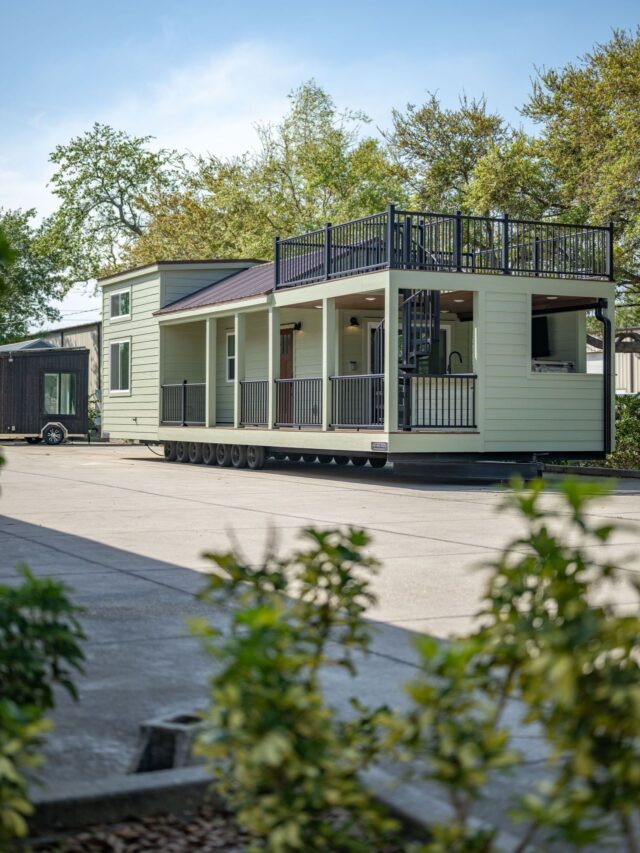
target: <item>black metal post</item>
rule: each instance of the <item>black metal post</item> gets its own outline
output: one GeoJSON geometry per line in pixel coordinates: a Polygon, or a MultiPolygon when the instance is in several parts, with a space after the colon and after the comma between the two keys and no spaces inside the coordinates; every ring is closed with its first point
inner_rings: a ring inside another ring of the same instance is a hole
{"type": "Polygon", "coordinates": [[[185,379],[182,384],[182,425],[187,427],[186,412],[186,398],[187,384],[187,380],[185,379]]]}
{"type": "Polygon", "coordinates": [[[502,228],[503,228],[502,243],[502,270],[504,275],[510,274],[509,261],[509,219],[508,214],[504,214],[502,228]]]}
{"type": "Polygon", "coordinates": [[[274,239],[274,280],[275,288],[277,289],[280,283],[280,237],[276,236],[274,239]]]}
{"type": "Polygon", "coordinates": [[[403,381],[403,431],[411,431],[411,376],[406,374],[402,377],[403,381]]]}
{"type": "Polygon", "coordinates": [[[330,278],[331,270],[331,223],[327,222],[325,225],[325,243],[324,272],[326,281],[330,278]]]}
{"type": "Polygon", "coordinates": [[[389,268],[393,268],[395,259],[393,250],[395,223],[395,204],[389,204],[387,210],[387,233],[386,237],[387,241],[387,265],[389,268]]]}
{"type": "Polygon", "coordinates": [[[608,225],[607,254],[607,272],[610,281],[614,281],[614,224],[611,220],[608,225]]]}
{"type": "Polygon", "coordinates": [[[460,210],[457,209],[454,222],[453,248],[454,264],[455,269],[460,273],[462,270],[462,215],[460,210]]]}
{"type": "Polygon", "coordinates": [[[403,265],[406,269],[410,268],[411,248],[411,220],[409,216],[406,216],[404,221],[403,236],[403,265]]]}
{"type": "Polygon", "coordinates": [[[537,237],[534,232],[533,247],[533,260],[534,276],[539,277],[540,258],[539,257],[539,241],[537,237]]]}

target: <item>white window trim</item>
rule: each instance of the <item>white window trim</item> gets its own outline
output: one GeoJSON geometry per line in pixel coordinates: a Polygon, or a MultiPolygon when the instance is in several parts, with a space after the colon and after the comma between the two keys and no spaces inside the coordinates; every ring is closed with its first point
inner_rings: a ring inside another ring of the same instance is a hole
{"type": "Polygon", "coordinates": [[[231,358],[229,355],[229,337],[235,337],[235,330],[226,331],[225,346],[225,375],[226,383],[232,385],[235,381],[235,377],[237,362],[237,340],[234,344],[234,354],[231,358]],[[234,364],[234,378],[230,379],[229,376],[229,364],[232,357],[234,364]]]}
{"type": "Polygon", "coordinates": [[[109,377],[108,388],[110,396],[131,396],[132,374],[132,340],[130,336],[126,338],[109,340],[108,344],[109,360],[109,377]],[[111,389],[111,372],[112,368],[111,359],[111,347],[116,344],[120,344],[121,343],[129,343],[129,388],[125,390],[111,389]]]}
{"type": "Polygon", "coordinates": [[[109,320],[113,323],[123,321],[131,320],[132,296],[132,291],[131,286],[127,288],[121,288],[117,290],[109,292],[108,296],[109,302],[109,320]],[[123,293],[129,293],[129,313],[121,315],[112,316],[111,311],[112,299],[114,296],[118,296],[123,293]]]}

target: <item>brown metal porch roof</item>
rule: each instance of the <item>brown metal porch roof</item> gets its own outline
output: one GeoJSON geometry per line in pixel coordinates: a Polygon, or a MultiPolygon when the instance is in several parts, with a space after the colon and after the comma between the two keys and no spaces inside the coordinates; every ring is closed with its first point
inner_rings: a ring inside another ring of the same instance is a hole
{"type": "Polygon", "coordinates": [[[215,305],[222,303],[235,301],[269,293],[274,289],[274,276],[273,263],[264,263],[239,272],[218,282],[208,285],[201,289],[166,306],[154,314],[160,315],[215,305]]]}

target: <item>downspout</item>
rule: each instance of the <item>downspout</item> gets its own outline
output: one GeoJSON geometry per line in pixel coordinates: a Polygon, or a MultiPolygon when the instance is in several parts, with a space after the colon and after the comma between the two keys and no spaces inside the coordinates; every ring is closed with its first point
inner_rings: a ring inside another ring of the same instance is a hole
{"type": "Polygon", "coordinates": [[[612,367],[612,324],[610,319],[604,312],[607,307],[607,300],[600,298],[594,314],[603,327],[603,414],[604,420],[603,424],[604,452],[608,455],[612,450],[612,431],[611,427],[612,411],[612,383],[611,379],[612,367]]]}

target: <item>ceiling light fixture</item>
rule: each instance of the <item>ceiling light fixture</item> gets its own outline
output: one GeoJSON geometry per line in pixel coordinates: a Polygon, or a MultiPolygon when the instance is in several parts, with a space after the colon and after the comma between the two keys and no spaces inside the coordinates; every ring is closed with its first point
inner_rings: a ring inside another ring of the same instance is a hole
{"type": "Polygon", "coordinates": [[[556,296],[546,296],[546,299],[549,300],[556,300],[560,297],[556,296]]]}
{"type": "Polygon", "coordinates": [[[465,300],[462,298],[455,298],[453,301],[456,303],[463,303],[465,300]]]}
{"type": "Polygon", "coordinates": [[[377,297],[372,296],[369,296],[365,297],[366,301],[375,301],[377,297]]]}

